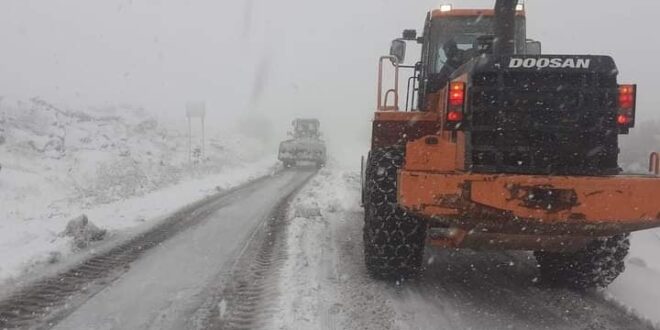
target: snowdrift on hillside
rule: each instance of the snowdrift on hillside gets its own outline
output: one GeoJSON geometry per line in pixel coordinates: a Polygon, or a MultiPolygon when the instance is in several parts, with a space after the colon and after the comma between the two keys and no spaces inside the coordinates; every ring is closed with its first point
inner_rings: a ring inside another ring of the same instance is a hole
{"type": "Polygon", "coordinates": [[[66,109],[36,98],[27,101],[3,99],[0,103],[0,179],[0,236],[0,281],[19,274],[21,270],[48,259],[53,252],[65,255],[78,244],[70,244],[74,238],[61,235],[69,221],[85,214],[102,230],[127,229],[217,191],[227,188],[268,172],[276,161],[276,150],[270,150],[260,141],[231,132],[212,136],[208,141],[205,160],[190,165],[188,154],[188,139],[186,130],[166,129],[145,109],[128,106],[100,107],[83,111],[66,109]]]}

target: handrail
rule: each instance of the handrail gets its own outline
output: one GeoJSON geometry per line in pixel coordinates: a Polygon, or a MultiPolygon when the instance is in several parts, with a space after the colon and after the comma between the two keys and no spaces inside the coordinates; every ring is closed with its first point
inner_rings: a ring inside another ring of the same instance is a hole
{"type": "Polygon", "coordinates": [[[381,56],[379,60],[378,79],[377,106],[377,111],[399,111],[399,66],[398,59],[393,56],[381,56]],[[383,101],[383,62],[386,60],[390,60],[393,65],[395,69],[394,88],[388,90],[385,94],[385,98],[383,101]],[[388,97],[392,92],[394,95],[394,106],[387,106],[388,97]]]}
{"type": "Polygon", "coordinates": [[[407,110],[413,111],[415,108],[416,93],[418,92],[417,84],[419,80],[419,76],[415,73],[413,76],[409,77],[407,85],[406,104],[405,111],[409,111],[407,110]],[[411,89],[411,83],[413,88],[411,89]],[[412,98],[411,96],[412,93],[412,98]]]}
{"type": "Polygon", "coordinates": [[[389,107],[387,106],[390,94],[393,94],[394,96],[395,101],[398,99],[397,90],[393,89],[389,89],[385,94],[383,108],[384,110],[388,111],[392,109],[394,109],[394,111],[398,111],[398,102],[394,102],[395,105],[393,107],[389,107]]]}
{"type": "Polygon", "coordinates": [[[656,152],[652,152],[650,156],[649,167],[649,172],[656,174],[654,175],[659,175],[660,173],[660,153],[656,152]]]}

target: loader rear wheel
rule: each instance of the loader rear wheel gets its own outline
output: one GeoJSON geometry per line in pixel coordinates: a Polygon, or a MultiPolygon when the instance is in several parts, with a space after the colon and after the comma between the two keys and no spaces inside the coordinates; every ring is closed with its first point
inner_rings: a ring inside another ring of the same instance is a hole
{"type": "Polygon", "coordinates": [[[624,259],[627,255],[630,247],[629,234],[624,234],[606,238],[598,238],[581,250],[573,253],[534,252],[539,265],[542,281],[551,285],[562,286],[578,290],[584,290],[609,286],[625,269],[624,259]]]}
{"type": "Polygon", "coordinates": [[[397,205],[397,170],[403,165],[404,153],[402,147],[388,147],[371,152],[368,162],[365,175],[365,221],[363,234],[365,263],[370,275],[378,279],[398,280],[417,277],[421,272],[426,234],[426,223],[421,219],[407,212],[397,205]]]}

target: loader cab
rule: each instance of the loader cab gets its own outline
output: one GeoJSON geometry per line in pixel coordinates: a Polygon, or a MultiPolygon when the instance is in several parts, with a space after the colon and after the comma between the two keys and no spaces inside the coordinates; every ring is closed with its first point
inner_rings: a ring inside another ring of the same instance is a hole
{"type": "Polygon", "coordinates": [[[320,124],[319,120],[315,119],[298,119],[293,121],[292,125],[294,130],[293,135],[297,138],[316,138],[320,137],[320,124]]]}
{"type": "MultiPolygon", "coordinates": [[[[487,50],[483,43],[490,36],[494,35],[495,14],[494,10],[482,10],[454,9],[450,6],[444,5],[440,9],[429,12],[427,16],[423,36],[416,40],[423,45],[417,74],[419,78],[418,97],[419,102],[418,107],[421,111],[429,111],[427,103],[429,94],[436,93],[446,85],[452,73],[463,64],[487,50]]],[[[526,37],[526,21],[524,7],[519,7],[516,13],[514,45],[516,54],[527,54],[528,44],[540,47],[538,42],[529,42],[526,37]]]]}

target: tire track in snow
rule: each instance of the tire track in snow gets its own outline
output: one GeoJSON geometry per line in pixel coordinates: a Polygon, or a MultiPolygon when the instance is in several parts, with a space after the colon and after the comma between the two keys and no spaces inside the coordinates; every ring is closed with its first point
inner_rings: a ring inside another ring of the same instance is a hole
{"type": "Polygon", "coordinates": [[[287,217],[289,206],[292,200],[306,183],[315,176],[311,175],[301,184],[299,188],[283,198],[273,212],[270,218],[255,234],[250,240],[236,262],[230,278],[221,290],[220,294],[213,296],[198,312],[195,328],[200,329],[254,329],[264,326],[264,322],[277,308],[270,303],[276,301],[280,293],[275,283],[281,272],[281,268],[287,258],[287,243],[283,236],[287,228],[287,217]]]}
{"type": "Polygon", "coordinates": [[[345,204],[354,204],[358,201],[344,194],[345,185],[354,185],[358,180],[352,175],[339,175],[335,172],[325,169],[300,193],[293,206],[287,238],[289,242],[288,257],[278,284],[282,293],[277,302],[280,307],[267,324],[267,329],[395,329],[393,320],[394,310],[390,307],[386,297],[376,287],[380,285],[367,277],[363,264],[361,238],[360,224],[361,220],[359,213],[344,212],[345,204]]]}

